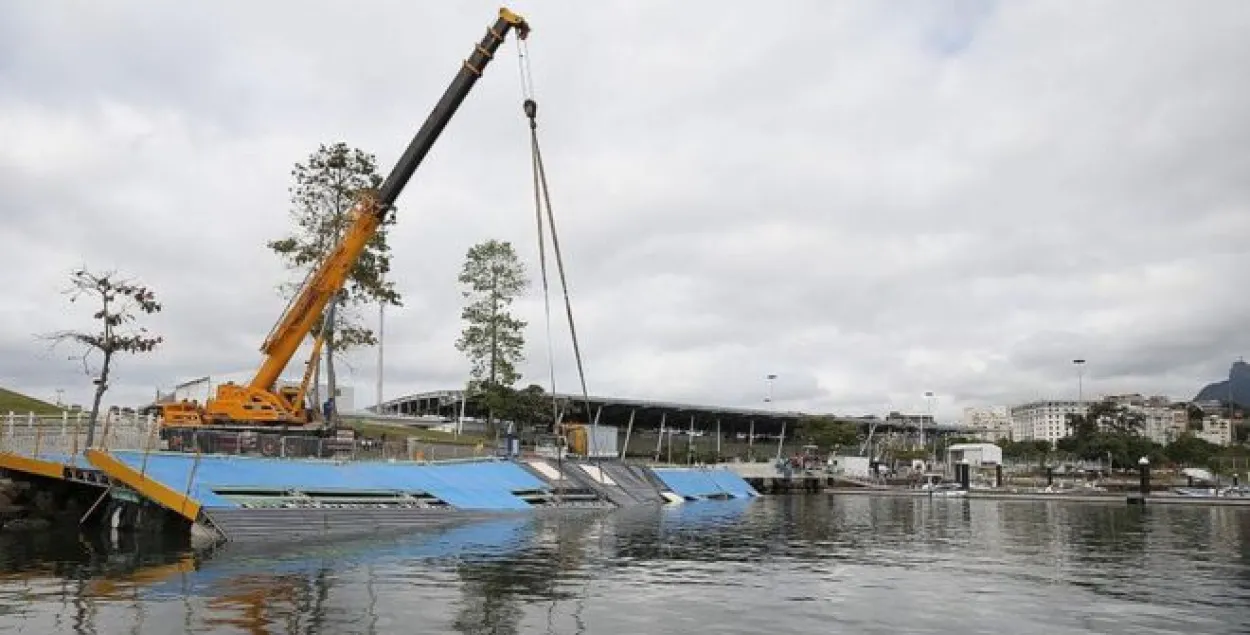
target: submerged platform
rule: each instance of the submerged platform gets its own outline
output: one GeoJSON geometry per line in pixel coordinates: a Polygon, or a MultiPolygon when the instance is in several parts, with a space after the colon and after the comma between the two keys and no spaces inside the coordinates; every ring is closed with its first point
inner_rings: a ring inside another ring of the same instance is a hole
{"type": "Polygon", "coordinates": [[[36,449],[25,453],[10,443],[0,450],[0,467],[13,473],[74,482],[101,489],[103,499],[107,496],[163,508],[183,518],[201,538],[230,542],[264,540],[279,536],[286,540],[328,538],[413,529],[442,527],[476,520],[522,514],[587,511],[703,500],[746,499],[760,495],[745,480],[723,467],[654,467],[609,460],[560,460],[536,457],[485,457],[434,462],[413,460],[292,458],[171,451],[92,448],[80,453],[36,449]]]}

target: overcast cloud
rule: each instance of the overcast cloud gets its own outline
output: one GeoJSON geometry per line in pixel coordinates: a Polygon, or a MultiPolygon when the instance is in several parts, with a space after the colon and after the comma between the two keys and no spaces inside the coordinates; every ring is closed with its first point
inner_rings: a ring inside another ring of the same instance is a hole
{"type": "MultiPolygon", "coordinates": [[[[855,413],[922,409],[924,390],[936,392],[940,416],[953,419],[964,406],[1076,395],[1073,357],[1088,358],[1087,393],[1135,391],[1189,398],[1250,349],[1250,3],[1241,2],[789,2],[780,4],[634,1],[516,3],[534,26],[530,44],[544,146],[590,388],[594,394],[758,406],[771,372],[780,408],[855,413]]],[[[109,402],[136,403],[189,377],[255,368],[258,346],[283,306],[275,287],[287,276],[264,243],[287,230],[289,169],[320,144],[341,140],[375,153],[387,170],[497,13],[496,1],[247,4],[6,3],[0,11],[0,249],[6,300],[0,312],[0,384],[50,399],[58,388],[84,402],[90,387],[80,367],[35,338],[37,332],[88,325],[89,313],[59,296],[73,267],[118,268],[155,287],[166,307],[150,324],[168,339],[157,355],[120,361],[109,402]]],[[[468,246],[490,237],[513,241],[538,276],[528,153],[514,43],[509,42],[488,70],[401,197],[394,235],[395,276],[406,305],[387,314],[386,396],[460,386],[469,365],[452,346],[460,325],[456,275],[468,246]]],[[[547,383],[542,305],[538,284],[517,310],[531,323],[524,381],[547,383]]],[[[360,406],[373,402],[375,351],[354,354],[349,374],[360,406]]],[[[577,379],[567,331],[556,313],[558,389],[573,390],[577,379]]]]}

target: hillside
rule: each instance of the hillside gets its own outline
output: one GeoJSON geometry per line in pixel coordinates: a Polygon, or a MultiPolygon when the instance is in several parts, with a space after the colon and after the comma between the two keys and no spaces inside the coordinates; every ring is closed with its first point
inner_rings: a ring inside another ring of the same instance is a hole
{"type": "Polygon", "coordinates": [[[19,414],[33,413],[41,415],[53,415],[61,413],[63,409],[52,404],[29,397],[25,395],[2,388],[0,388],[0,415],[7,415],[10,411],[19,414]]]}
{"type": "Polygon", "coordinates": [[[1195,397],[1195,401],[1209,400],[1227,403],[1231,399],[1238,407],[1250,409],[1250,364],[1239,360],[1233,364],[1230,370],[1228,380],[1212,383],[1202,389],[1195,397]]]}

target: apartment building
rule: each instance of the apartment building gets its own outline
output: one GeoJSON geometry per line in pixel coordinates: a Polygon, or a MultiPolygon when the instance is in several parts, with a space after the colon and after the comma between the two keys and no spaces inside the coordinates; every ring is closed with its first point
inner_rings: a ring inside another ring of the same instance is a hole
{"type": "Polygon", "coordinates": [[[1088,403],[1065,400],[1047,400],[1032,402],[1012,407],[1010,413],[1012,440],[1019,441],[1046,440],[1054,445],[1058,440],[1071,435],[1073,431],[1068,419],[1069,415],[1083,414],[1088,409],[1088,403]]]}
{"type": "Polygon", "coordinates": [[[1233,428],[1231,419],[1218,415],[1206,415],[1203,420],[1201,430],[1194,429],[1193,433],[1195,437],[1217,445],[1226,446],[1231,444],[1233,440],[1233,428]]]}
{"type": "Polygon", "coordinates": [[[991,443],[1004,439],[1010,441],[1013,437],[1013,429],[1011,417],[1009,410],[1006,406],[989,406],[987,407],[966,407],[963,412],[962,425],[966,428],[971,428],[976,431],[971,435],[978,440],[991,443]]]}
{"type": "Polygon", "coordinates": [[[1178,404],[1163,396],[1153,396],[1147,397],[1137,393],[1107,396],[1106,399],[1124,407],[1131,412],[1140,414],[1145,422],[1140,434],[1157,443],[1165,445],[1177,439],[1187,428],[1187,415],[1184,404],[1178,404]]]}

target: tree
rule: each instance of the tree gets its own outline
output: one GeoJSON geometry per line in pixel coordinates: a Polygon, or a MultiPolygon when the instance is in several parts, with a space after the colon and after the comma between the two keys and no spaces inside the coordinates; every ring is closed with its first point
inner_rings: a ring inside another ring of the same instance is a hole
{"type": "Polygon", "coordinates": [[[85,297],[98,304],[100,308],[91,316],[100,323],[97,331],[60,331],[44,335],[54,346],[64,343],[72,343],[84,347],[83,352],[72,359],[80,359],[87,375],[94,375],[95,392],[88,422],[86,446],[91,447],[94,441],[94,431],[102,398],[107,389],[114,355],[118,353],[136,354],[150,352],[163,341],[163,337],[150,335],[146,329],[135,324],[139,313],[150,314],[158,312],[162,309],[151,289],[121,277],[112,271],[97,275],[83,268],[71,273],[71,286],[66,292],[72,303],[85,297]],[[90,367],[89,357],[98,352],[103,359],[97,376],[90,367]]]}
{"type": "Polygon", "coordinates": [[[943,457],[951,446],[961,444],[978,443],[976,439],[954,436],[956,437],[941,437],[935,444],[935,451],[938,457],[943,457]]]}
{"type": "Polygon", "coordinates": [[[803,417],[799,423],[796,437],[803,439],[808,443],[824,448],[847,447],[856,445],[859,440],[857,427],[854,423],[838,420],[832,417],[822,416],[803,417]]]}
{"type": "Polygon", "coordinates": [[[511,421],[517,425],[519,433],[522,428],[550,428],[554,423],[554,406],[551,395],[547,394],[540,385],[531,384],[525,388],[519,390],[504,386],[495,386],[486,391],[484,397],[488,410],[498,415],[501,420],[511,421]]]}
{"type": "MultiPolygon", "coordinates": [[[[381,185],[384,179],[378,172],[374,155],[338,142],[328,146],[323,144],[309,156],[306,163],[296,163],[292,173],[294,184],[290,189],[291,216],[296,228],[286,237],[268,242],[268,247],[282,259],[287,268],[297,272],[297,279],[281,285],[280,290],[288,300],[297,292],[309,273],[319,265],[329,251],[337,244],[353,220],[350,211],[359,199],[381,185]]],[[[385,216],[381,224],[352,268],[341,293],[315,325],[312,332],[325,332],[324,350],[327,380],[332,396],[336,385],[334,355],[355,347],[377,345],[377,335],[365,325],[359,309],[362,305],[378,303],[401,306],[401,296],[387,277],[391,266],[391,253],[387,237],[395,218],[393,207],[385,216]],[[322,322],[331,315],[327,329],[322,322]]],[[[320,407],[319,382],[320,360],[316,360],[312,390],[314,400],[320,407]]],[[[336,406],[331,412],[332,418],[337,411],[336,406]]]]}
{"type": "Polygon", "coordinates": [[[1090,404],[1085,414],[1067,414],[1068,423],[1073,431],[1072,436],[1078,440],[1089,440],[1101,432],[1120,435],[1139,435],[1145,426],[1145,418],[1143,414],[1111,401],[1101,401],[1090,404]]]}
{"type": "Polygon", "coordinates": [[[1167,458],[1176,463],[1189,466],[1207,465],[1219,451],[1220,447],[1205,440],[1198,438],[1191,433],[1187,431],[1165,448],[1164,453],[1167,458]]]}
{"type": "Polygon", "coordinates": [[[1110,416],[1103,419],[1102,424],[1109,433],[1127,436],[1139,436],[1145,427],[1145,417],[1141,412],[1129,409],[1123,406],[1117,406],[1110,416]]]}
{"type": "Polygon", "coordinates": [[[479,387],[512,386],[522,377],[515,367],[523,360],[524,330],[526,322],[516,318],[509,312],[508,307],[530,284],[524,268],[510,242],[491,239],[475,245],[468,250],[458,281],[467,287],[461,293],[468,303],[463,309],[461,317],[467,323],[456,343],[457,349],[466,355],[472,364],[471,377],[479,387]]]}
{"type": "Polygon", "coordinates": [[[1159,446],[1140,434],[1145,426],[1145,415],[1126,406],[1107,400],[1091,403],[1085,413],[1068,415],[1068,422],[1073,431],[1071,436],[1061,439],[1056,443],[1057,449],[1084,460],[1099,460],[1110,457],[1112,465],[1133,466],[1141,456],[1147,456],[1154,460],[1162,456],[1159,446]]]}
{"type": "Polygon", "coordinates": [[[1031,440],[1014,442],[1009,441],[1001,444],[1004,458],[1029,461],[1036,460],[1043,464],[1052,452],[1050,442],[1043,440],[1031,440]]]}

